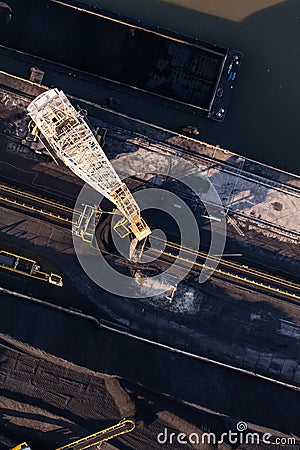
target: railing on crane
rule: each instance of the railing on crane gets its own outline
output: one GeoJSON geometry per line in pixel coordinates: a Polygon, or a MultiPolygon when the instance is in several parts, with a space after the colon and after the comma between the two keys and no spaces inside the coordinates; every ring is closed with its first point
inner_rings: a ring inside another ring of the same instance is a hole
{"type": "Polygon", "coordinates": [[[82,116],[73,106],[63,92],[57,89],[51,89],[35,98],[27,108],[29,115],[41,133],[42,139],[47,141],[55,156],[63,161],[73,172],[97,191],[113,202],[128,221],[128,228],[140,242],[152,233],[141,215],[139,207],[127,186],[121,180],[108,159],[95,136],[82,116]]]}

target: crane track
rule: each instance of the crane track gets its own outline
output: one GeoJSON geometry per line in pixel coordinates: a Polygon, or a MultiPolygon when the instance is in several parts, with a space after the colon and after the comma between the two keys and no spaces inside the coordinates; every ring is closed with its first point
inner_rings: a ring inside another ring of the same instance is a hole
{"type": "Polygon", "coordinates": [[[0,184],[0,203],[4,204],[9,207],[24,210],[27,214],[29,213],[33,215],[44,216],[51,220],[67,225],[72,225],[72,221],[73,209],[55,201],[39,197],[31,193],[19,190],[13,187],[2,184],[0,184]]]}
{"type": "Polygon", "coordinates": [[[80,439],[76,441],[59,448],[56,450],[93,450],[100,449],[101,443],[105,442],[109,440],[133,431],[135,427],[135,422],[130,419],[124,419],[117,424],[110,427],[106,429],[89,436],[80,439]]]}
{"type": "MultiPolygon", "coordinates": [[[[245,265],[241,265],[231,261],[221,259],[218,266],[214,271],[215,275],[227,278],[231,281],[241,283],[277,296],[282,296],[287,300],[297,304],[300,302],[300,285],[286,279],[264,272],[257,270],[245,265]]],[[[73,224],[73,216],[74,210],[70,207],[66,206],[55,201],[39,197],[31,193],[25,192],[12,187],[0,184],[0,202],[13,208],[25,210],[26,214],[31,213],[48,219],[70,229],[73,224]]],[[[180,264],[190,264],[194,259],[193,269],[210,269],[209,261],[217,261],[212,255],[206,262],[207,254],[192,248],[183,247],[179,244],[171,242],[167,242],[166,247],[161,256],[167,263],[170,259],[180,264]],[[180,248],[182,256],[176,255],[180,248]]],[[[159,256],[160,251],[152,247],[147,249],[159,256]]],[[[80,211],[74,212],[80,215],[80,211]]],[[[160,240],[153,237],[153,239],[160,240]]]]}
{"type": "MultiPolygon", "coordinates": [[[[228,278],[234,282],[242,282],[243,284],[250,285],[257,290],[266,291],[274,295],[287,297],[291,301],[299,306],[300,300],[300,285],[291,281],[254,269],[244,265],[240,265],[234,262],[221,259],[218,265],[214,270],[214,276],[218,275],[222,277],[228,278]]],[[[175,243],[167,242],[165,250],[161,253],[168,258],[178,261],[183,264],[190,264],[195,258],[194,271],[196,268],[205,269],[212,269],[209,262],[218,260],[212,256],[207,259],[207,254],[191,249],[183,247],[175,243]],[[175,253],[180,250],[182,254],[179,258],[175,253]],[[188,258],[190,254],[193,258],[188,258]]],[[[155,253],[160,253],[160,251],[153,248],[146,248],[155,253]]]]}

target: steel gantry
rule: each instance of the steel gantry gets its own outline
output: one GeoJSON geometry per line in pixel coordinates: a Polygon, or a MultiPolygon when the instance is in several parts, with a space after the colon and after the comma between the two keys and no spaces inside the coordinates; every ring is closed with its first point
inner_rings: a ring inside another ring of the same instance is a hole
{"type": "Polygon", "coordinates": [[[42,136],[53,150],[56,157],[62,160],[73,172],[97,191],[113,202],[128,221],[128,227],[139,241],[147,237],[151,232],[146,223],[141,216],[140,209],[125,183],[123,183],[109,161],[93,133],[79,111],[75,109],[63,92],[57,89],[51,89],[40,95],[31,102],[27,109],[29,115],[38,128],[42,136]]]}

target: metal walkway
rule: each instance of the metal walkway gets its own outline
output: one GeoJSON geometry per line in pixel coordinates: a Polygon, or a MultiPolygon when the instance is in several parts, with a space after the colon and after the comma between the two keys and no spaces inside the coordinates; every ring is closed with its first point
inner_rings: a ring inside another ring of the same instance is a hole
{"type": "Polygon", "coordinates": [[[78,440],[55,450],[83,450],[87,449],[94,450],[98,449],[100,444],[123,434],[128,433],[134,430],[135,426],[135,422],[130,419],[124,419],[117,424],[110,427],[106,429],[100,431],[94,434],[78,440]]]}

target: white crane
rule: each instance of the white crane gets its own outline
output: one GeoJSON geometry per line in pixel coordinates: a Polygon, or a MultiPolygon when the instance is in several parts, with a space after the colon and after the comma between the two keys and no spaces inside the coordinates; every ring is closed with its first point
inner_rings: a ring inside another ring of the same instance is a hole
{"type": "Polygon", "coordinates": [[[125,183],[121,181],[88,125],[80,113],[72,105],[64,93],[57,89],[51,89],[40,95],[31,102],[27,109],[29,115],[57,157],[63,161],[73,172],[97,191],[112,201],[129,222],[129,228],[134,234],[138,241],[145,239],[151,232],[146,223],[141,216],[139,207],[125,183]]]}

